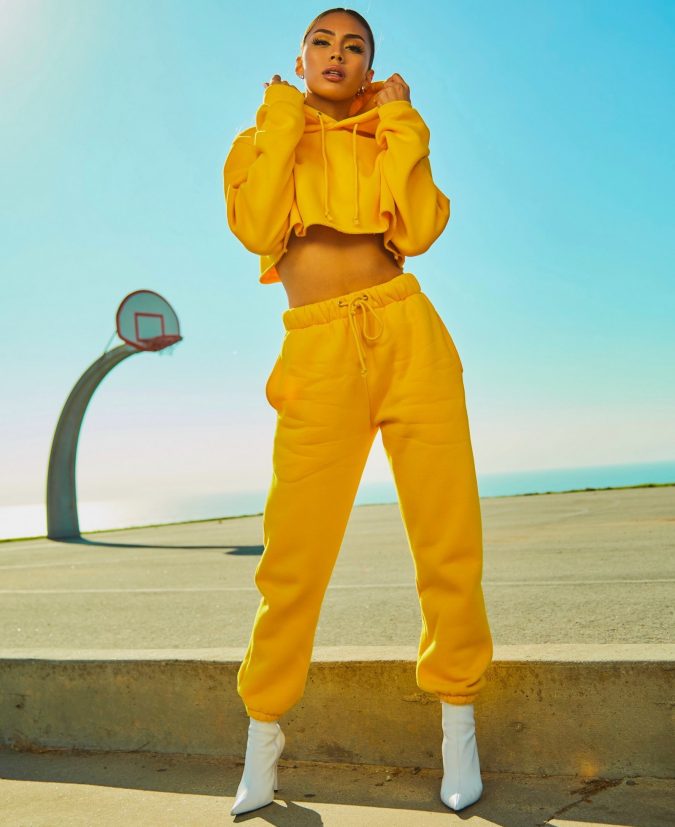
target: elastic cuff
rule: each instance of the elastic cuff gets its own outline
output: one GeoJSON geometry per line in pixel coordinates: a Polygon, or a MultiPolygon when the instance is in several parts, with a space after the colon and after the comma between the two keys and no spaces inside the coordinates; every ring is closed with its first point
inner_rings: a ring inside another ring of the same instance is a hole
{"type": "Polygon", "coordinates": [[[382,111],[395,113],[397,107],[402,111],[409,108],[412,108],[412,102],[405,100],[392,100],[378,106],[378,111],[382,111]]]}
{"type": "Polygon", "coordinates": [[[272,714],[250,709],[249,707],[245,705],[248,716],[262,722],[269,722],[274,723],[279,719],[280,715],[278,714],[272,714]]]}
{"type": "Polygon", "coordinates": [[[281,83],[275,83],[265,87],[264,98],[264,103],[270,105],[276,102],[287,102],[296,103],[299,105],[304,105],[305,98],[303,93],[295,87],[281,83]]]}

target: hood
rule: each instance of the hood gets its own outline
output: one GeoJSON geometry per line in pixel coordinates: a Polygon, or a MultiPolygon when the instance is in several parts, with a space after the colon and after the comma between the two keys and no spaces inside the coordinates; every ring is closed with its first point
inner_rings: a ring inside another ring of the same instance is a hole
{"type": "Polygon", "coordinates": [[[350,108],[349,115],[345,118],[338,120],[306,103],[304,104],[305,118],[305,133],[320,131],[322,123],[327,129],[344,128],[353,129],[354,125],[358,126],[359,132],[375,134],[379,118],[377,104],[375,99],[377,95],[385,85],[385,81],[374,81],[366,90],[364,94],[355,98],[350,108]]]}
{"type": "Polygon", "coordinates": [[[355,98],[349,110],[349,115],[345,118],[338,120],[306,103],[304,104],[305,122],[305,133],[321,131],[321,142],[324,176],[324,214],[329,223],[334,220],[329,209],[328,167],[325,142],[325,130],[348,129],[352,134],[354,195],[353,200],[354,204],[353,225],[360,226],[358,196],[358,168],[356,156],[356,133],[374,135],[379,122],[378,108],[375,97],[385,85],[385,81],[375,81],[369,85],[364,94],[355,98]]]}

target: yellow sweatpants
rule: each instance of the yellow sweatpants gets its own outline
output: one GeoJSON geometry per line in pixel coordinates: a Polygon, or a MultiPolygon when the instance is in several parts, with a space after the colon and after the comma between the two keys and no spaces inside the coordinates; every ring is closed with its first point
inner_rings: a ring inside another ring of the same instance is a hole
{"type": "Polygon", "coordinates": [[[250,717],[274,722],[300,700],[304,692],[323,598],[335,565],[366,461],[378,428],[392,469],[405,531],[414,562],[422,619],[416,674],[418,687],[452,704],[470,704],[485,685],[485,673],[492,660],[493,647],[481,583],[483,562],[481,513],[463,385],[463,366],[449,331],[412,273],[405,272],[382,284],[323,301],[287,309],[282,315],[285,331],[281,349],[266,384],[266,398],[277,414],[273,451],[273,474],[263,516],[264,550],[254,576],[261,597],[247,650],[238,673],[237,689],[250,717]]]}

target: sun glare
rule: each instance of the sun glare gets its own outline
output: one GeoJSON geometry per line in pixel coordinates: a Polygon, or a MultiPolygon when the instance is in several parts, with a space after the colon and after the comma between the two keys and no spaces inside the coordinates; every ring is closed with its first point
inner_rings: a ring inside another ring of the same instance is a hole
{"type": "Polygon", "coordinates": [[[33,0],[0,0],[0,65],[5,69],[14,62],[15,58],[29,48],[32,39],[31,20],[37,23],[40,17],[40,3],[33,0]]]}

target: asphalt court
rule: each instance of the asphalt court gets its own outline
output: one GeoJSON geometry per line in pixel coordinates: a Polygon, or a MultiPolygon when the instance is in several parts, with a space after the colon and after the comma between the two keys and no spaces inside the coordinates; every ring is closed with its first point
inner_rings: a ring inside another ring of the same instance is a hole
{"type": "MultiPolygon", "coordinates": [[[[179,649],[246,646],[259,598],[252,576],[262,551],[262,515],[87,534],[79,542],[32,540],[0,543],[0,618],[6,650],[179,649]]],[[[483,587],[495,645],[591,643],[672,643],[675,582],[675,485],[481,499],[485,545],[483,587]]],[[[412,561],[398,504],[358,506],[353,510],[322,609],[314,646],[413,646],[418,643],[421,621],[412,561]]]]}

